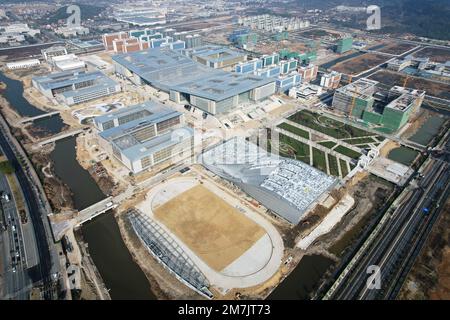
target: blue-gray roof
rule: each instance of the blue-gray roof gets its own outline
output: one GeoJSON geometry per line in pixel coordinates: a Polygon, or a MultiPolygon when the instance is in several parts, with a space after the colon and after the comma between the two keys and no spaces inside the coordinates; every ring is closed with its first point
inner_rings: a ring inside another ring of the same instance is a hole
{"type": "Polygon", "coordinates": [[[220,62],[239,57],[243,57],[247,54],[234,50],[232,50],[226,47],[206,45],[207,46],[196,47],[198,48],[187,49],[186,52],[191,56],[195,56],[211,62],[220,62]]]}
{"type": "Polygon", "coordinates": [[[139,76],[151,85],[162,90],[167,91],[173,90],[216,101],[220,101],[264,85],[274,82],[275,80],[257,76],[232,73],[210,68],[198,63],[183,55],[168,48],[154,48],[146,50],[112,56],[113,60],[139,76]]]}
{"type": "Polygon", "coordinates": [[[104,74],[100,71],[89,72],[81,71],[78,72],[68,71],[63,72],[51,73],[45,76],[33,77],[33,81],[37,83],[45,90],[51,90],[72,85],[78,83],[89,81],[93,81],[97,85],[101,84],[105,86],[113,86],[117,83],[111,79],[104,74]]]}
{"type": "Polygon", "coordinates": [[[187,134],[192,137],[194,132],[192,128],[184,127],[180,129],[171,130],[161,135],[144,142],[133,145],[127,149],[121,150],[124,155],[132,162],[141,159],[142,157],[150,155],[158,151],[170,146],[178,144],[180,142],[180,138],[186,138],[187,134]],[[180,136],[175,133],[183,131],[183,135],[180,136]]]}

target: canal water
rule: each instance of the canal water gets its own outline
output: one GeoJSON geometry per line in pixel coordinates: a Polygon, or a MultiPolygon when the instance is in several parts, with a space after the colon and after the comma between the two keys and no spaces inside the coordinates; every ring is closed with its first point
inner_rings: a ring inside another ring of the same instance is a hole
{"type": "MultiPolygon", "coordinates": [[[[83,236],[89,247],[89,252],[101,275],[110,294],[113,299],[155,299],[148,281],[141,269],[133,260],[121,237],[120,231],[116,221],[111,213],[107,213],[83,225],[82,230],[83,236]]],[[[81,210],[105,198],[105,196],[89,173],[76,161],[76,137],[56,141],[54,150],[50,153],[50,157],[54,165],[55,172],[62,181],[71,189],[75,208],[81,210]]],[[[23,85],[21,81],[10,79],[0,72],[0,81],[6,84],[6,89],[0,92],[9,102],[12,108],[16,110],[18,114],[24,117],[32,117],[46,113],[28,102],[23,96],[23,85]]],[[[62,131],[64,124],[59,114],[51,117],[37,120],[32,125],[37,131],[48,134],[56,134],[62,131]]]]}
{"type": "Polygon", "coordinates": [[[445,123],[445,118],[437,115],[432,115],[434,116],[429,117],[416,133],[408,139],[412,141],[421,144],[425,146],[428,145],[436,134],[438,133],[441,127],[445,123]]]}
{"type": "Polygon", "coordinates": [[[411,149],[407,147],[401,146],[390,151],[387,158],[405,165],[410,166],[419,153],[418,151],[411,149]]]}
{"type": "Polygon", "coordinates": [[[108,212],[84,224],[82,228],[83,239],[88,243],[88,250],[108,289],[112,299],[134,299],[144,300],[157,299],[152,291],[148,280],[138,265],[134,262],[130,253],[123,241],[121,237],[119,228],[112,212],[108,212]]]}
{"type": "MultiPolygon", "coordinates": [[[[151,290],[150,285],[145,275],[133,259],[122,239],[118,225],[112,213],[108,212],[84,224],[81,229],[84,239],[88,244],[89,252],[108,289],[112,299],[156,299],[151,290]]],[[[81,210],[105,198],[105,196],[89,173],[76,161],[76,137],[70,137],[56,142],[55,147],[50,156],[54,164],[55,173],[71,189],[75,208],[81,210]]]]}
{"type": "MultiPolygon", "coordinates": [[[[1,71],[0,74],[0,82],[6,83],[6,89],[0,92],[9,102],[11,106],[20,116],[27,117],[32,117],[44,114],[46,112],[29,103],[23,96],[24,87],[21,81],[15,80],[5,76],[1,71]]],[[[33,126],[36,130],[45,134],[56,134],[61,132],[64,127],[64,123],[62,119],[58,114],[54,116],[34,121],[33,126]]]]}
{"type": "Polygon", "coordinates": [[[321,255],[307,255],[302,257],[302,258],[297,266],[281,284],[268,296],[267,300],[306,300],[311,298],[310,296],[318,286],[321,279],[333,263],[333,260],[330,259],[321,255]]]}

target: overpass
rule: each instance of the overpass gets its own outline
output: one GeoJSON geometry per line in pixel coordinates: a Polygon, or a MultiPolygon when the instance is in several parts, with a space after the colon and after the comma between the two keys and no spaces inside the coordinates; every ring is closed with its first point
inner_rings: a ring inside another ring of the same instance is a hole
{"type": "Polygon", "coordinates": [[[18,124],[22,124],[35,121],[36,120],[45,118],[60,114],[61,111],[54,111],[52,112],[46,113],[32,117],[26,117],[22,119],[17,122],[18,124]]]}
{"type": "Polygon", "coordinates": [[[66,132],[53,136],[50,138],[40,141],[33,145],[32,149],[38,149],[46,145],[57,141],[65,138],[77,135],[83,132],[86,129],[77,129],[75,130],[74,130],[66,132]]]}
{"type": "Polygon", "coordinates": [[[79,211],[78,215],[74,220],[74,225],[77,226],[81,225],[86,222],[104,213],[109,210],[116,208],[118,205],[112,201],[114,199],[110,196],[80,211],[79,211]]]}

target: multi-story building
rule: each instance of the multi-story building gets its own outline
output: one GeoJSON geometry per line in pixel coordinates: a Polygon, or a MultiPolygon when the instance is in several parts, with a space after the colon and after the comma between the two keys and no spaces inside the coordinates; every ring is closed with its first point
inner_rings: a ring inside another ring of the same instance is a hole
{"type": "Polygon", "coordinates": [[[11,70],[20,69],[26,69],[35,67],[40,65],[40,61],[37,59],[28,59],[26,60],[22,60],[18,61],[10,62],[6,64],[7,69],[11,70]]]}
{"type": "Polygon", "coordinates": [[[193,60],[197,62],[212,68],[219,69],[230,67],[232,67],[238,63],[242,62],[247,60],[247,56],[245,53],[227,48],[227,47],[209,45],[207,46],[198,47],[184,50],[181,52],[193,60]]]}
{"type": "Polygon", "coordinates": [[[321,77],[320,85],[325,88],[328,89],[337,89],[341,80],[341,73],[335,72],[337,71],[332,71],[332,72],[324,74],[321,77]]]}
{"type": "Polygon", "coordinates": [[[95,118],[94,123],[99,132],[99,145],[134,173],[138,173],[149,168],[172,161],[179,161],[193,155],[193,130],[185,125],[183,114],[166,107],[157,103],[148,101],[148,102],[130,107],[95,118]]]}
{"type": "Polygon", "coordinates": [[[352,37],[348,37],[338,40],[336,47],[336,52],[341,54],[351,50],[352,49],[353,39],[352,37]]]}
{"type": "Polygon", "coordinates": [[[351,116],[361,118],[364,110],[373,106],[375,100],[373,96],[376,90],[378,82],[370,79],[361,78],[354,82],[347,85],[336,90],[334,94],[332,105],[335,111],[351,116]]]}
{"type": "Polygon", "coordinates": [[[294,71],[292,73],[278,77],[276,81],[276,84],[277,92],[282,93],[288,93],[288,92],[291,88],[296,86],[300,84],[301,82],[301,77],[298,73],[298,72],[294,71]]]}
{"type": "Polygon", "coordinates": [[[45,76],[33,77],[32,80],[33,87],[39,90],[42,94],[51,99],[55,99],[61,103],[68,105],[72,105],[85,102],[113,94],[121,91],[120,85],[99,71],[89,72],[84,71],[80,72],[67,71],[65,72],[52,73],[45,76]]]}
{"type": "Polygon", "coordinates": [[[41,53],[44,58],[46,61],[50,61],[51,58],[59,56],[67,55],[68,53],[67,49],[63,46],[52,46],[52,47],[45,49],[41,50],[41,53]]]}
{"type": "Polygon", "coordinates": [[[377,82],[362,78],[355,82],[336,90],[333,99],[333,107],[337,110],[355,118],[360,119],[369,124],[382,127],[392,132],[397,130],[404,126],[408,121],[411,115],[416,112],[422,103],[425,95],[425,91],[416,90],[412,90],[396,86],[390,89],[387,94],[380,92],[376,92],[376,88],[377,82]]]}
{"type": "Polygon", "coordinates": [[[139,52],[113,56],[115,71],[138,85],[149,85],[169,93],[170,100],[179,103],[189,103],[210,114],[219,114],[228,112],[240,105],[253,101],[259,101],[267,98],[275,93],[275,80],[271,78],[266,78],[250,75],[233,73],[207,67],[175,51],[165,48],[150,49],[139,52]]]}
{"type": "Polygon", "coordinates": [[[318,70],[318,66],[313,64],[309,64],[307,65],[298,67],[298,72],[301,76],[302,78],[302,82],[306,82],[307,83],[316,79],[317,77],[318,70]]]}

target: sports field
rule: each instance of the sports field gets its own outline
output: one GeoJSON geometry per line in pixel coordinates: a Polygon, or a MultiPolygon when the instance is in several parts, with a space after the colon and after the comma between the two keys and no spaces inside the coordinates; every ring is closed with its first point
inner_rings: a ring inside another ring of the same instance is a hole
{"type": "Polygon", "coordinates": [[[249,249],[266,233],[264,229],[218,196],[201,185],[197,185],[163,204],[153,210],[156,219],[165,225],[183,242],[214,270],[220,271],[238,258],[249,249]]]}

